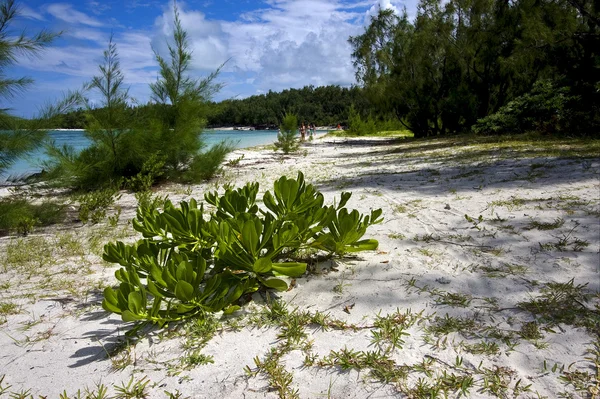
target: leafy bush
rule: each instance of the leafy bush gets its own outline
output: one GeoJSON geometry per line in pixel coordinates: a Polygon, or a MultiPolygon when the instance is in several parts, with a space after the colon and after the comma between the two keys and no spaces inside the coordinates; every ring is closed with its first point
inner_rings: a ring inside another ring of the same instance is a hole
{"type": "Polygon", "coordinates": [[[191,53],[186,33],[181,26],[176,4],[174,10],[174,28],[172,44],[167,44],[169,57],[165,58],[155,52],[160,71],[158,80],[150,85],[152,100],[143,113],[140,109],[132,110],[130,105],[135,102],[124,87],[124,76],[121,70],[116,44],[110,39],[99,74],[87,85],[87,89],[96,91],[101,97],[101,107],[96,108],[86,101],[86,135],[92,142],[90,146],[79,153],[68,147],[60,148],[50,146],[47,153],[52,160],[44,166],[50,171],[47,178],[55,180],[57,184],[81,190],[96,190],[123,184],[134,191],[148,190],[160,178],[165,178],[195,182],[212,177],[217,172],[226,153],[232,149],[231,145],[223,143],[203,153],[202,130],[205,124],[206,108],[211,95],[222,87],[214,81],[218,75],[219,69],[202,80],[190,77],[191,53]]]}
{"type": "Polygon", "coordinates": [[[165,158],[157,154],[153,154],[145,161],[140,172],[134,176],[125,181],[125,185],[134,192],[142,192],[149,191],[157,179],[164,174],[163,170],[165,163],[165,158]]]}
{"type": "Polygon", "coordinates": [[[35,226],[45,226],[57,223],[63,220],[65,212],[65,205],[52,202],[44,202],[40,204],[33,204],[22,198],[9,197],[0,199],[0,234],[6,234],[11,232],[26,235],[32,231],[35,226]]]}
{"type": "Polygon", "coordinates": [[[370,116],[365,120],[362,119],[360,115],[352,105],[349,110],[348,123],[349,125],[348,134],[358,136],[371,135],[375,134],[378,130],[375,122],[371,116],[370,116]]]}
{"type": "Polygon", "coordinates": [[[103,309],[121,315],[124,321],[148,321],[162,326],[167,323],[222,310],[229,313],[239,308],[236,304],[241,295],[253,292],[262,287],[285,291],[289,286],[280,276],[299,277],[306,271],[307,263],[295,261],[299,251],[310,248],[324,251],[333,256],[342,256],[348,252],[377,249],[378,241],[371,239],[361,240],[369,225],[381,222],[381,208],[366,216],[360,215],[357,210],[349,211],[344,207],[352,193],[342,193],[338,206],[324,206],[324,196],[311,185],[305,183],[303,175],[299,173],[297,179],[282,177],[274,183],[273,193],[267,191],[262,198],[266,209],[259,209],[256,200],[259,187],[258,183],[250,183],[239,189],[227,189],[221,196],[214,192],[205,194],[205,201],[216,208],[206,219],[203,206],[193,200],[181,202],[178,208],[167,200],[162,211],[148,203],[139,207],[132,226],[144,237],[132,246],[119,242],[106,245],[103,256],[105,260],[123,266],[114,274],[121,284],[116,288],[107,288],[104,292],[103,309]]]}
{"type": "Polygon", "coordinates": [[[533,130],[545,133],[558,133],[567,129],[572,120],[570,105],[577,98],[569,95],[569,87],[558,87],[550,80],[541,80],[536,83],[530,92],[516,98],[501,108],[495,113],[478,120],[476,124],[472,126],[472,131],[477,134],[521,133],[533,130]]]}
{"type": "Polygon", "coordinates": [[[94,191],[80,196],[75,199],[80,203],[79,212],[79,219],[86,225],[89,221],[93,224],[99,223],[101,221],[106,217],[106,213],[109,207],[114,203],[116,199],[121,198],[115,196],[116,192],[115,189],[109,188],[102,190],[94,191]]]}
{"type": "Polygon", "coordinates": [[[188,169],[184,172],[183,172],[181,180],[188,183],[197,183],[209,179],[218,173],[226,157],[226,155],[234,149],[233,143],[226,142],[222,142],[213,146],[209,150],[195,156],[190,163],[188,169]]]}
{"type": "Polygon", "coordinates": [[[299,147],[299,144],[297,136],[297,126],[298,124],[296,115],[287,113],[286,114],[280,127],[280,131],[277,136],[278,140],[274,143],[276,150],[279,149],[285,154],[297,151],[299,147]]]}

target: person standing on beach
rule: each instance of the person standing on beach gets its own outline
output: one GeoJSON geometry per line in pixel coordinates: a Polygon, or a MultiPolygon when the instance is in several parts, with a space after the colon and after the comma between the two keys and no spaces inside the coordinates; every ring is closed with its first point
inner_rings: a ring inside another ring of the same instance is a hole
{"type": "Polygon", "coordinates": [[[304,123],[305,122],[303,122],[300,129],[301,140],[304,141],[305,141],[306,131],[306,127],[304,123]]]}

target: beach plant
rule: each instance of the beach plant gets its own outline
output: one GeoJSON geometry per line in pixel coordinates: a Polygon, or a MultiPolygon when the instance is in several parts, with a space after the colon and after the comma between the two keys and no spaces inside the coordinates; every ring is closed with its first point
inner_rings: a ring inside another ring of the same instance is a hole
{"type": "Polygon", "coordinates": [[[15,232],[22,235],[27,235],[37,226],[45,226],[57,223],[64,219],[65,209],[65,205],[52,201],[45,201],[39,204],[33,204],[26,199],[18,196],[13,196],[0,199],[0,234],[3,234],[15,232]]]}
{"type": "Polygon", "coordinates": [[[298,123],[296,114],[286,113],[284,117],[281,125],[280,130],[277,136],[277,140],[274,144],[276,151],[281,150],[285,154],[297,151],[299,147],[299,143],[297,137],[297,129],[298,123]]]}
{"type": "Polygon", "coordinates": [[[349,211],[344,207],[352,193],[343,193],[337,205],[325,206],[322,194],[311,185],[305,183],[303,174],[299,171],[297,179],[282,177],[275,182],[273,192],[267,191],[262,200],[267,209],[259,209],[256,198],[259,188],[258,183],[249,183],[238,189],[227,188],[223,194],[213,192],[205,194],[205,201],[214,207],[214,211],[206,215],[202,204],[193,199],[176,206],[167,200],[161,211],[149,203],[139,205],[133,226],[144,238],[130,245],[119,242],[106,244],[102,259],[123,266],[114,274],[120,283],[118,288],[105,288],[103,306],[105,310],[120,314],[124,321],[148,321],[162,326],[168,323],[223,310],[228,314],[240,308],[237,303],[241,296],[262,289],[288,290],[288,283],[280,277],[298,277],[305,273],[308,263],[298,261],[298,254],[303,250],[312,248],[326,252],[330,256],[342,256],[349,252],[377,249],[378,243],[374,239],[361,240],[370,225],[381,222],[381,209],[373,211],[367,217],[355,210],[349,211]]]}
{"type": "Polygon", "coordinates": [[[77,199],[80,204],[78,212],[78,216],[82,223],[86,224],[89,222],[93,224],[97,224],[105,218],[108,209],[113,203],[121,197],[117,195],[115,189],[111,188],[105,188],[107,189],[90,192],[77,197],[77,199]]]}
{"type": "Polygon", "coordinates": [[[86,90],[94,92],[101,98],[99,102],[84,101],[86,116],[86,137],[92,141],[91,145],[79,153],[69,146],[60,148],[53,145],[48,146],[50,161],[46,163],[49,179],[53,179],[56,184],[84,190],[94,190],[108,187],[129,188],[136,192],[147,190],[160,179],[169,179],[187,182],[196,182],[210,178],[217,173],[227,153],[233,149],[232,143],[222,143],[203,152],[204,145],[202,135],[209,98],[223,86],[214,82],[221,68],[202,79],[190,77],[191,53],[187,32],[182,28],[177,8],[174,2],[174,19],[172,40],[167,44],[168,56],[164,57],[155,50],[154,55],[159,67],[159,76],[156,82],[150,84],[151,101],[147,106],[134,108],[135,101],[124,86],[125,76],[121,69],[117,47],[111,36],[98,74],[86,86],[86,90]]]}

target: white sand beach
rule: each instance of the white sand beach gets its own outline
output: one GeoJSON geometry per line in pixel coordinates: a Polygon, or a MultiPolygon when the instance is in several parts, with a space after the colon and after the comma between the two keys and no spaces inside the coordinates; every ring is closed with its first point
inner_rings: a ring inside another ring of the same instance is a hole
{"type": "Polygon", "coordinates": [[[103,222],[93,227],[76,222],[38,230],[26,237],[0,237],[0,396],[26,392],[36,397],[58,398],[65,391],[69,397],[106,386],[111,397],[138,386],[148,398],[222,398],[355,398],[428,397],[425,393],[437,390],[440,397],[504,398],[599,397],[600,337],[593,332],[600,319],[600,153],[595,158],[568,156],[569,145],[549,151],[493,144],[468,145],[457,139],[403,142],[388,138],[322,138],[303,144],[298,154],[283,156],[266,147],[234,151],[218,179],[194,186],[168,185],[159,189],[175,203],[193,197],[201,200],[205,192],[257,181],[263,193],[282,175],[293,177],[301,170],[331,204],[345,190],[353,193],[346,207],[366,213],[382,207],[384,222],[370,227],[365,237],[379,240],[379,250],[358,253],[345,259],[319,262],[286,293],[257,294],[232,316],[220,317],[213,337],[203,343],[203,329],[171,327],[147,332],[133,345],[124,338],[131,325],[101,309],[102,288],[116,284],[115,265],[101,260],[102,244],[117,240],[132,242],[141,237],[130,227],[136,205],[135,195],[123,191],[116,205],[122,210],[118,223],[103,222]],[[279,296],[291,314],[329,315],[326,323],[304,322],[295,341],[285,334],[291,326],[265,322],[266,302],[279,296]]]}

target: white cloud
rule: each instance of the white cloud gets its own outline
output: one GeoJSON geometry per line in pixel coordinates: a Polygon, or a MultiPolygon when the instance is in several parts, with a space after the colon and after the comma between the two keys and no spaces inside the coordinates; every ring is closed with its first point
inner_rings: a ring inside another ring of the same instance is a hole
{"type": "MultiPolygon", "coordinates": [[[[361,32],[363,26],[359,23],[364,17],[364,12],[354,11],[356,4],[343,3],[339,1],[315,0],[270,0],[270,7],[243,14],[236,22],[207,20],[202,12],[185,9],[179,3],[179,11],[183,27],[188,33],[192,45],[195,69],[210,72],[230,57],[224,71],[236,74],[250,73],[252,77],[236,79],[244,85],[253,84],[255,92],[305,86],[311,84],[316,86],[333,84],[348,85],[354,83],[354,72],[350,58],[351,48],[347,41],[350,36],[361,32]]],[[[164,55],[166,49],[165,39],[172,34],[172,9],[167,9],[154,25],[157,32],[152,44],[164,55]]],[[[365,5],[360,4],[363,10],[365,5]]]]}
{"type": "MultiPolygon", "coordinates": [[[[181,22],[188,35],[193,54],[191,73],[201,76],[213,71],[229,59],[220,78],[227,86],[216,98],[223,99],[230,96],[242,97],[271,90],[278,91],[291,87],[314,86],[336,84],[347,86],[355,82],[351,56],[352,49],[348,42],[348,37],[362,33],[370,15],[379,7],[399,10],[406,3],[409,14],[416,4],[416,0],[405,3],[393,0],[265,0],[265,7],[241,15],[234,21],[209,19],[204,13],[181,1],[178,4],[181,22]]],[[[33,71],[56,74],[53,84],[38,80],[35,87],[51,85],[46,90],[74,88],[71,84],[75,81],[87,81],[99,73],[98,66],[102,61],[102,52],[106,49],[112,25],[124,75],[131,94],[141,102],[146,102],[149,96],[148,84],[156,80],[158,68],[151,48],[167,56],[166,40],[172,40],[173,24],[172,0],[162,0],[162,11],[152,26],[127,29],[117,24],[124,20],[111,23],[108,15],[101,21],[76,10],[70,4],[56,3],[44,7],[48,14],[59,20],[69,22],[70,26],[63,38],[40,55],[42,62],[24,57],[18,61],[19,67],[33,71]]],[[[124,8],[149,5],[137,0],[124,0],[124,8]]],[[[98,0],[88,0],[80,3],[95,7],[98,0]]]]}
{"type": "Polygon", "coordinates": [[[367,17],[371,17],[370,18],[366,18],[366,23],[369,23],[370,19],[371,18],[376,17],[380,10],[391,10],[395,13],[398,14],[398,10],[396,6],[389,0],[378,0],[375,5],[372,6],[367,12],[367,17]]]}
{"type": "MultiPolygon", "coordinates": [[[[219,21],[210,21],[206,19],[204,14],[198,11],[187,11],[181,2],[178,6],[179,15],[182,27],[187,33],[192,53],[192,68],[198,70],[205,71],[212,71],[216,69],[228,59],[227,38],[222,28],[222,23],[219,21]]],[[[168,56],[167,43],[172,43],[173,32],[174,28],[174,15],[171,3],[156,20],[154,25],[155,33],[151,43],[153,49],[163,56],[168,56]]]]}
{"type": "Polygon", "coordinates": [[[40,21],[45,21],[45,20],[44,16],[40,13],[25,5],[19,5],[20,15],[23,17],[40,21]]]}
{"type": "Polygon", "coordinates": [[[99,27],[103,26],[103,23],[94,18],[89,16],[82,12],[73,9],[72,4],[60,3],[55,3],[47,6],[46,10],[50,14],[56,18],[69,23],[79,25],[77,24],[81,24],[90,26],[95,27],[99,27]]]}

